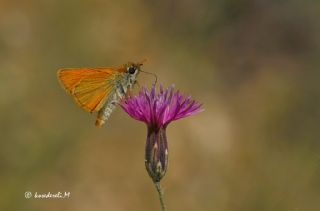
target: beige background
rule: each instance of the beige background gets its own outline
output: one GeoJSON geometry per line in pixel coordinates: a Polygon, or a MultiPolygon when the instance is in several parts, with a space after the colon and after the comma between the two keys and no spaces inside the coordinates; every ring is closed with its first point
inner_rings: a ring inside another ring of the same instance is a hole
{"type": "MultiPolygon", "coordinates": [[[[99,210],[123,211],[160,210],[156,192],[144,167],[144,147],[146,136],[146,125],[132,119],[119,108],[113,114],[107,125],[101,129],[94,127],[95,116],[81,110],[57,83],[56,70],[61,67],[108,66],[148,58],[143,70],[156,73],[163,84],[168,87],[173,83],[183,92],[189,94],[204,104],[205,112],[170,124],[167,131],[170,154],[169,170],[162,182],[166,192],[165,199],[169,210],[238,211],[276,210],[305,211],[320,210],[320,157],[319,130],[320,108],[319,68],[320,6],[318,1],[209,0],[195,1],[128,1],[76,0],[64,1],[44,0],[23,1],[1,0],[0,5],[0,168],[0,210],[68,210],[72,211],[99,210]],[[51,200],[24,199],[25,191],[42,193],[64,191],[72,192],[69,199],[51,200]]],[[[153,77],[141,74],[138,83],[150,86],[153,77]]]]}

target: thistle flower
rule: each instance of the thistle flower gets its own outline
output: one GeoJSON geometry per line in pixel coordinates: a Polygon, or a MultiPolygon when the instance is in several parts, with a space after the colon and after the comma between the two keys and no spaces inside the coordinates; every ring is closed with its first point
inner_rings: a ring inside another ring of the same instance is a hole
{"type": "Polygon", "coordinates": [[[191,96],[185,97],[178,91],[174,92],[174,85],[172,85],[171,89],[167,88],[165,91],[160,83],[160,92],[156,94],[156,88],[154,84],[149,92],[145,86],[140,92],[138,96],[135,96],[124,99],[121,103],[121,107],[133,118],[146,123],[148,130],[147,139],[145,149],[145,165],[147,170],[155,185],[159,195],[162,210],[165,211],[166,209],[163,199],[163,193],[161,189],[160,182],[166,172],[168,165],[168,146],[166,133],[166,129],[170,122],[192,115],[196,114],[202,111],[201,104],[191,99],[191,96]]]}
{"type": "Polygon", "coordinates": [[[121,102],[121,106],[131,117],[137,120],[145,122],[148,128],[148,132],[145,150],[145,162],[146,168],[150,176],[155,183],[160,181],[165,174],[168,166],[168,147],[166,133],[166,128],[170,122],[192,115],[196,114],[202,111],[201,104],[191,99],[191,96],[185,97],[178,91],[174,92],[174,85],[172,85],[171,89],[168,88],[164,91],[163,87],[160,83],[160,92],[156,94],[156,88],[154,84],[149,92],[145,86],[137,96],[130,97],[121,102]]]}

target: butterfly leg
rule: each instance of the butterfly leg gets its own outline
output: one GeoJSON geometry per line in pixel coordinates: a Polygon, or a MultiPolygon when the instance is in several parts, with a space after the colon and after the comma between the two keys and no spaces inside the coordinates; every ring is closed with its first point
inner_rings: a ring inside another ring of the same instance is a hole
{"type": "Polygon", "coordinates": [[[133,94],[132,89],[129,88],[126,95],[125,96],[126,99],[133,97],[133,94]]]}
{"type": "Polygon", "coordinates": [[[121,100],[124,96],[126,100],[127,98],[128,100],[128,98],[133,96],[132,91],[132,86],[130,85],[126,87],[125,85],[120,84],[118,85],[117,94],[118,96],[121,100]]]}
{"type": "Polygon", "coordinates": [[[138,81],[136,80],[133,85],[133,86],[136,85],[137,85],[140,90],[140,88],[141,87],[138,81]]]}
{"type": "Polygon", "coordinates": [[[127,98],[133,97],[133,91],[132,91],[135,85],[137,85],[140,89],[140,85],[138,81],[136,79],[136,82],[135,80],[131,86],[130,84],[127,90],[127,94],[126,92],[125,96],[127,98]]]}

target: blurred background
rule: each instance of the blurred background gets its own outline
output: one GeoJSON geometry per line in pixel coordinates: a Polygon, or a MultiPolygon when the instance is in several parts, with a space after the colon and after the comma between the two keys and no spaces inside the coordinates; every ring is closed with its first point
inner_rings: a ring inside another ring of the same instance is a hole
{"type": "MultiPolygon", "coordinates": [[[[1,136],[0,159],[0,210],[34,210],[68,210],[72,211],[99,210],[125,211],[160,210],[157,193],[144,167],[144,148],[146,137],[146,125],[131,118],[118,107],[103,129],[94,127],[95,115],[81,110],[60,86],[56,77],[56,70],[63,67],[90,67],[115,66],[131,61],[149,60],[142,69],[157,74],[160,82],[167,86],[173,84],[184,93],[203,103],[205,112],[170,124],[167,131],[169,146],[169,170],[162,181],[168,210],[235,211],[279,210],[302,211],[320,210],[320,134],[319,130],[320,116],[320,40],[320,3],[316,1],[211,0],[139,1],[120,0],[116,1],[88,0],[57,1],[53,0],[29,1],[0,0],[0,127],[1,136]],[[70,199],[25,199],[25,191],[44,193],[71,192],[70,199]]],[[[140,74],[139,83],[149,87],[154,79],[150,75],[140,74]]]]}

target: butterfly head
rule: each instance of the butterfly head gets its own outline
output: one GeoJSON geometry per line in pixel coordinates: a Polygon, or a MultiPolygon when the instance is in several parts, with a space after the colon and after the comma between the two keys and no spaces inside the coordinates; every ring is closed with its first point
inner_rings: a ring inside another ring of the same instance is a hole
{"type": "Polygon", "coordinates": [[[140,71],[140,69],[143,64],[142,62],[135,63],[131,62],[129,62],[125,65],[126,69],[126,72],[133,82],[134,81],[139,73],[140,71]]]}

